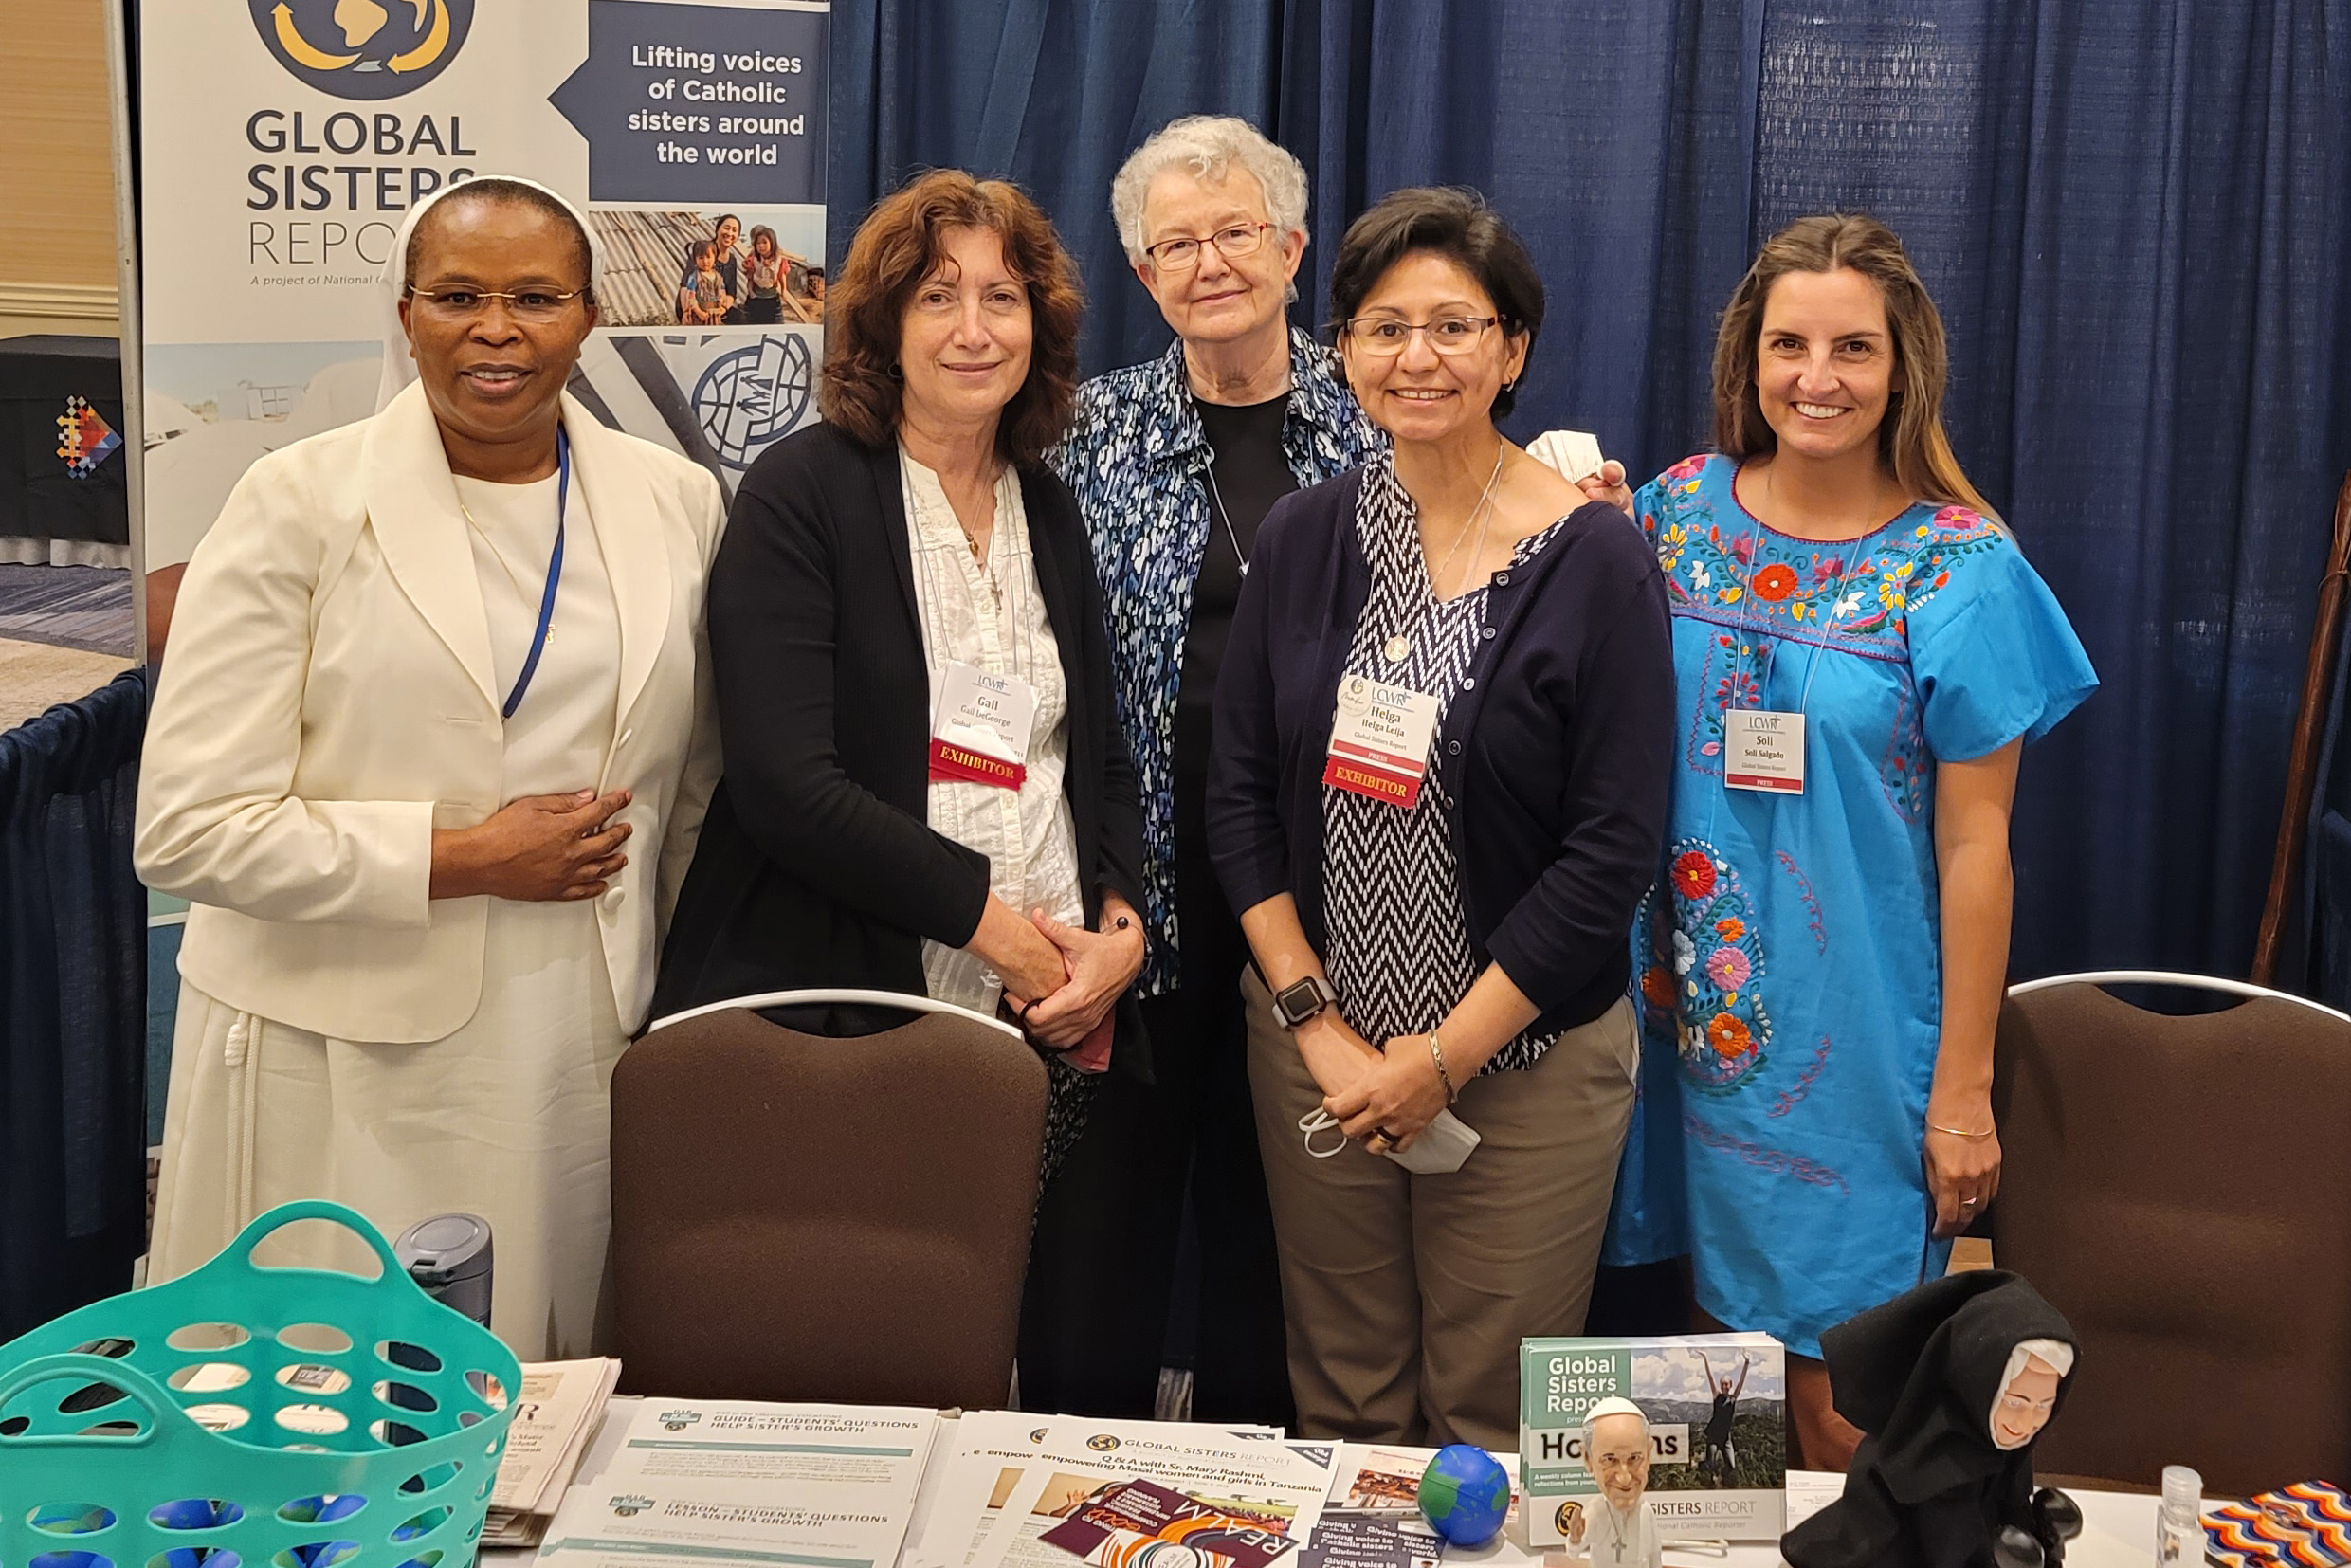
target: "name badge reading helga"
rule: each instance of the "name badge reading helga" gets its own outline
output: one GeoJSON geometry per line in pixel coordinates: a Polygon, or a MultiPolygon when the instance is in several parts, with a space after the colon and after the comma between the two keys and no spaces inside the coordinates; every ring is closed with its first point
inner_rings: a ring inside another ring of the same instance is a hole
{"type": "Polygon", "coordinates": [[[1025,760],[1035,715],[1036,698],[1034,686],[1014,677],[993,675],[970,665],[951,664],[942,674],[935,703],[928,776],[932,782],[961,781],[1016,790],[1026,781],[1025,760]]]}
{"type": "Polygon", "coordinates": [[[1805,716],[1801,713],[1732,709],[1725,712],[1725,745],[1724,782],[1729,788],[1795,794],[1803,793],[1805,760],[1805,716]]]}
{"type": "Polygon", "coordinates": [[[1341,678],[1323,781],[1326,785],[1409,809],[1416,804],[1428,769],[1428,757],[1436,724],[1438,703],[1436,697],[1357,675],[1341,678]]]}

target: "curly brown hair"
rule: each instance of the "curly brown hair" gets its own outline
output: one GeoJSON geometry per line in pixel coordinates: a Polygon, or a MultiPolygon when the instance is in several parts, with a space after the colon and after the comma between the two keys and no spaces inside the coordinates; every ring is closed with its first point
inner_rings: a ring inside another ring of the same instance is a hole
{"type": "Polygon", "coordinates": [[[861,442],[878,447],[895,440],[902,410],[902,383],[898,368],[906,303],[947,254],[944,230],[968,227],[987,229],[999,237],[1008,268],[1026,284],[1032,314],[1032,356],[1027,377],[1003,410],[997,430],[997,450],[1014,465],[1034,465],[1065,431],[1071,418],[1078,377],[1078,335],[1084,299],[1077,269],[1049,219],[1030,197],[1009,182],[977,179],[961,170],[938,170],[920,174],[876,205],[860,227],[826,297],[826,349],[819,400],[823,417],[861,442]]]}

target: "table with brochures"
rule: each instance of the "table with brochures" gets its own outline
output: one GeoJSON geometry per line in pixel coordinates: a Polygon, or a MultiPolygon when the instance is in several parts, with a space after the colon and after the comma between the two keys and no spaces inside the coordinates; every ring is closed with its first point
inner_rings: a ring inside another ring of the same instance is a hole
{"type": "MultiPolygon", "coordinates": [[[[1324,1515],[1324,1499],[1306,1497],[1288,1449],[1321,1449],[1334,1521],[1387,1470],[1402,1472],[1431,1450],[1280,1440],[1270,1430],[1101,1421],[992,1411],[922,1422],[924,1413],[843,1410],[813,1426],[804,1413],[792,1431],[753,1412],[827,1410],[614,1396],[540,1548],[483,1551],[483,1568],[660,1567],[668,1550],[649,1539],[664,1509],[711,1533],[678,1550],[683,1559],[885,1568],[1078,1568],[1079,1560],[1038,1539],[1056,1514],[1056,1496],[1122,1470],[1310,1525],[1324,1515]],[[1246,1440],[1247,1470],[1231,1467],[1231,1438],[1246,1440]]],[[[2069,1568],[2133,1568],[2152,1562],[2156,1498],[2074,1489],[2087,1527],[2066,1555],[2069,1568]]],[[[1527,1548],[1518,1522],[1482,1549],[1444,1548],[1444,1568],[1544,1568],[1546,1553],[1527,1548]]],[[[1780,1561],[1770,1543],[1667,1545],[1668,1568],[1759,1568],[1780,1561]]],[[[1800,1520],[1836,1496],[1842,1477],[1797,1471],[1789,1476],[1789,1519],[1800,1520]]],[[[1496,1455],[1515,1473],[1515,1454],[1496,1455]]]]}

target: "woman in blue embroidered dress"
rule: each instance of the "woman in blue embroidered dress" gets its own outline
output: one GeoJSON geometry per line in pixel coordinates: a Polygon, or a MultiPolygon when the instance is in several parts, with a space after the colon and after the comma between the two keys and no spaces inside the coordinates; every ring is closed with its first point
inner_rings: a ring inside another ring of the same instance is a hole
{"type": "Polygon", "coordinates": [[[1958,465],[1939,421],[1947,354],[1941,320],[1894,234],[1868,217],[1805,217],[1769,240],[1724,312],[1714,363],[1717,453],[1685,459],[1640,491],[1634,509],[1667,580],[1673,617],[1680,737],[1666,865],[1633,934],[1647,1062],[1641,1122],[1619,1185],[1612,1262],[1668,1256],[1687,1245],[1699,1306],[1728,1328],[1771,1332],[1789,1347],[1793,1427],[1812,1468],[1844,1468],[1860,1433],[1835,1414],[1818,1356],[1820,1331],[1944,1270],[1950,1243],[1997,1191],[2000,1153],[1990,1103],[1994,1031],[2005,978],[2013,890],[2007,834],[2020,753],[2093,690],[2097,680],[2059,605],[1958,465]]]}

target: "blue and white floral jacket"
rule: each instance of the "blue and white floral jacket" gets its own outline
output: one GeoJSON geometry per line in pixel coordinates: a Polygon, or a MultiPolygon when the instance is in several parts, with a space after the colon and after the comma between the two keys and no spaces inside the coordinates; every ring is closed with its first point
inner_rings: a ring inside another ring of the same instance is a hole
{"type": "MultiPolygon", "coordinates": [[[[1134,757],[1144,814],[1147,913],[1156,939],[1141,980],[1146,995],[1174,990],[1179,971],[1175,889],[1174,729],[1184,647],[1212,519],[1206,480],[1212,454],[1191,397],[1180,340],[1158,358],[1096,376],[1079,389],[1073,428],[1047,460],[1075,494],[1089,536],[1103,593],[1120,714],[1134,757]]],[[[1292,393],[1283,431],[1285,457],[1302,490],[1354,467],[1385,443],[1337,376],[1335,357],[1306,332],[1291,330],[1292,393]]]]}

